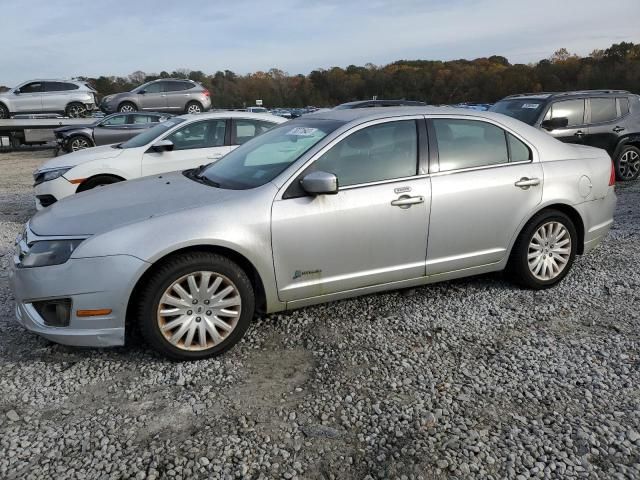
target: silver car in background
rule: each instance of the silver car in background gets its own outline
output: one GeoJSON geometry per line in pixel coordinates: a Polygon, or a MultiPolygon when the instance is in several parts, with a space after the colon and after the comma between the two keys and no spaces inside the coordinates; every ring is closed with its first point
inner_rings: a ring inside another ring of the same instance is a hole
{"type": "Polygon", "coordinates": [[[83,116],[96,109],[96,91],[84,82],[72,80],[32,80],[23,83],[12,89],[0,94],[0,119],[7,119],[16,114],[60,113],[73,118],[83,116]]]}
{"type": "Polygon", "coordinates": [[[19,239],[9,279],[16,299],[17,320],[24,327],[54,341],[74,345],[104,346],[124,344],[125,325],[137,324],[152,347],[174,359],[198,359],[221,353],[240,340],[257,312],[270,313],[370,293],[413,286],[506,269],[513,280],[527,288],[540,289],[553,286],[566,276],[577,254],[586,254],[600,243],[612,225],[616,200],[611,160],[604,150],[565,144],[524,123],[500,114],[434,107],[335,110],[308,115],[283,124],[251,140],[213,164],[187,171],[148,177],[74,195],[33,216],[19,239]]]}
{"type": "Polygon", "coordinates": [[[100,103],[100,108],[104,113],[140,111],[144,110],[180,114],[184,113],[191,114],[199,113],[210,110],[211,106],[210,92],[196,81],[183,79],[160,79],[146,83],[135,88],[132,91],[105,96],[100,103]]]}

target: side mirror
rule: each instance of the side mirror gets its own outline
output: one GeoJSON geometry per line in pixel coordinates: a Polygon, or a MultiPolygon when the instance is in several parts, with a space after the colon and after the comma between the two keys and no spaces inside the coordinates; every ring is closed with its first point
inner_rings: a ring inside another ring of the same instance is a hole
{"type": "Polygon", "coordinates": [[[316,171],[305,175],[301,181],[301,185],[304,191],[312,195],[331,194],[338,194],[338,179],[334,174],[321,171],[316,171]]]}
{"type": "Polygon", "coordinates": [[[145,90],[141,90],[136,93],[140,94],[145,94],[146,92],[145,90]]]}
{"type": "Polygon", "coordinates": [[[166,140],[161,140],[152,144],[150,150],[161,153],[162,152],[169,151],[173,150],[174,146],[173,142],[165,139],[166,140]]]}
{"type": "Polygon", "coordinates": [[[568,117],[557,117],[549,120],[545,120],[541,123],[541,127],[546,130],[551,131],[556,129],[565,128],[568,126],[568,117]]]}

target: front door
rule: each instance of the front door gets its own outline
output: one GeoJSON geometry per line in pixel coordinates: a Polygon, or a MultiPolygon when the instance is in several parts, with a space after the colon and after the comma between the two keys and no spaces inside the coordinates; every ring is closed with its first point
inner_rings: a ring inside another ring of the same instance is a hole
{"type": "Polygon", "coordinates": [[[414,118],[373,124],[360,129],[340,140],[313,162],[304,172],[323,171],[336,174],[340,187],[336,195],[309,196],[297,189],[298,178],[288,187],[295,192],[275,201],[272,208],[272,238],[274,262],[279,298],[284,301],[291,301],[424,276],[430,197],[430,181],[428,177],[418,175],[418,145],[417,122],[414,118]]]}
{"type": "Polygon", "coordinates": [[[515,136],[488,122],[476,120],[452,119],[434,119],[432,131],[436,141],[439,163],[439,172],[432,175],[432,201],[429,234],[429,242],[426,271],[428,275],[451,272],[498,262],[504,258],[523,218],[527,218],[541,201],[543,184],[543,170],[529,147],[515,136]]]}
{"type": "Polygon", "coordinates": [[[166,172],[193,168],[216,161],[227,153],[231,151],[231,147],[225,145],[226,119],[221,118],[191,122],[171,133],[162,139],[171,141],[174,146],[173,151],[156,152],[148,151],[144,154],[142,162],[142,176],[166,172]]]}
{"type": "Polygon", "coordinates": [[[571,99],[567,100],[557,101],[552,103],[543,120],[548,120],[554,118],[567,118],[568,122],[567,127],[557,129],[547,132],[557,139],[566,143],[583,144],[588,131],[585,118],[585,99],[571,99]]]}
{"type": "Polygon", "coordinates": [[[144,93],[138,95],[141,109],[146,110],[166,110],[167,106],[167,97],[165,91],[165,81],[160,81],[151,83],[145,88],[144,93]]]}
{"type": "Polygon", "coordinates": [[[15,97],[14,106],[12,109],[13,113],[42,113],[42,98],[44,86],[42,82],[31,82],[25,85],[24,85],[18,89],[18,93],[15,97]]]}

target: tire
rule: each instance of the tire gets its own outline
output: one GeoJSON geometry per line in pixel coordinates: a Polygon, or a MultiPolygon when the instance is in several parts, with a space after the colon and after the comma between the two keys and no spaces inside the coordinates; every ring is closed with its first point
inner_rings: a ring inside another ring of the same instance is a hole
{"type": "Polygon", "coordinates": [[[95,146],[91,139],[83,135],[75,135],[70,138],[67,143],[67,150],[69,153],[77,151],[95,146]]]}
{"type": "Polygon", "coordinates": [[[8,109],[4,104],[0,103],[0,119],[9,119],[10,117],[10,113],[8,109]]]}
{"type": "Polygon", "coordinates": [[[551,287],[558,283],[567,275],[575,259],[578,237],[574,222],[565,214],[556,210],[545,210],[534,216],[525,226],[518,237],[512,250],[507,269],[509,276],[517,283],[527,288],[539,290],[551,287]],[[538,256],[531,259],[531,264],[528,257],[539,252],[538,256]],[[544,234],[548,234],[548,242],[544,242],[544,234]],[[552,242],[558,242],[563,244],[558,246],[552,242]],[[554,238],[556,234],[560,235],[559,239],[554,238]],[[559,268],[551,268],[554,264],[559,268]],[[544,228],[545,233],[539,233],[544,228]],[[563,229],[558,228],[559,224],[563,229]],[[568,237],[569,242],[565,243],[568,237]],[[553,230],[549,230],[550,225],[553,230]],[[549,259],[553,259],[553,264],[549,259]],[[544,263],[539,262],[544,259],[544,263]]]}
{"type": "Polygon", "coordinates": [[[162,355],[175,360],[195,360],[220,355],[241,340],[250,324],[255,310],[255,297],[253,287],[246,274],[239,266],[224,256],[207,252],[191,252],[176,255],[160,265],[151,275],[140,290],[137,321],[143,336],[150,346],[162,355]],[[216,310],[216,303],[208,304],[231,287],[231,291],[217,300],[227,302],[225,314],[221,314],[222,305],[216,310]],[[213,292],[198,295],[205,281],[213,292]],[[169,292],[173,298],[173,303],[161,303],[169,292]],[[176,284],[182,286],[183,294],[173,289],[176,284]]]}
{"type": "Polygon", "coordinates": [[[204,110],[202,106],[199,102],[195,101],[191,101],[186,105],[184,114],[195,114],[202,113],[204,110]]]}
{"type": "Polygon", "coordinates": [[[134,103],[130,102],[122,102],[118,107],[118,112],[134,112],[139,111],[137,107],[134,103]]]}
{"type": "Polygon", "coordinates": [[[90,178],[81,184],[79,186],[76,192],[77,193],[90,190],[94,188],[103,186],[123,181],[123,179],[114,176],[108,175],[99,175],[90,178]]]}
{"type": "Polygon", "coordinates": [[[637,179],[640,173],[640,149],[631,145],[627,145],[618,154],[614,162],[616,178],[619,181],[632,181],[637,179]]]}
{"type": "Polygon", "coordinates": [[[87,115],[87,109],[85,105],[81,103],[77,102],[73,102],[66,106],[65,113],[66,116],[72,118],[80,118],[87,115]]]}

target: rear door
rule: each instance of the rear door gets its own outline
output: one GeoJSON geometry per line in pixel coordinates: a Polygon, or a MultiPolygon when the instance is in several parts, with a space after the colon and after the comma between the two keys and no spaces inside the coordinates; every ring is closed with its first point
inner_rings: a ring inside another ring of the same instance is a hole
{"type": "MultiPolygon", "coordinates": [[[[621,109],[624,110],[624,106],[621,107],[621,101],[616,101],[616,97],[593,97],[588,100],[589,123],[587,136],[585,138],[585,144],[606,150],[612,156],[618,142],[619,137],[625,133],[625,126],[622,117],[621,109]]],[[[628,102],[625,107],[628,114],[628,102]]],[[[619,100],[627,100],[625,97],[619,100]]]]}
{"type": "Polygon", "coordinates": [[[553,118],[568,118],[568,123],[567,127],[553,130],[547,132],[557,139],[564,142],[569,143],[583,144],[588,131],[585,116],[585,99],[573,99],[554,101],[550,106],[546,113],[544,120],[549,120],[553,118]]]}
{"type": "Polygon", "coordinates": [[[485,120],[472,120],[460,118],[435,118],[429,121],[430,150],[436,153],[431,169],[432,200],[426,270],[428,276],[492,264],[502,260],[507,253],[510,243],[523,219],[528,217],[541,201],[543,186],[543,170],[532,149],[520,138],[485,120]]]}
{"type": "Polygon", "coordinates": [[[214,162],[230,151],[231,147],[225,145],[225,139],[227,119],[218,118],[191,122],[179,128],[161,139],[173,141],[174,147],[172,151],[157,152],[149,151],[143,155],[142,172],[143,176],[172,171],[193,168],[214,162]]]}
{"type": "Polygon", "coordinates": [[[15,96],[13,109],[14,113],[39,113],[43,111],[42,106],[42,96],[44,88],[43,82],[31,82],[24,85],[17,90],[19,93],[15,96]]]}
{"type": "Polygon", "coordinates": [[[165,91],[165,84],[168,82],[162,81],[150,83],[144,90],[145,93],[138,95],[141,109],[146,110],[166,110],[167,106],[167,99],[165,91]]]}
{"type": "Polygon", "coordinates": [[[189,91],[195,86],[192,82],[186,81],[166,81],[166,92],[165,90],[167,105],[167,110],[175,112],[181,112],[185,110],[185,106],[191,98],[193,92],[189,91]]]}

